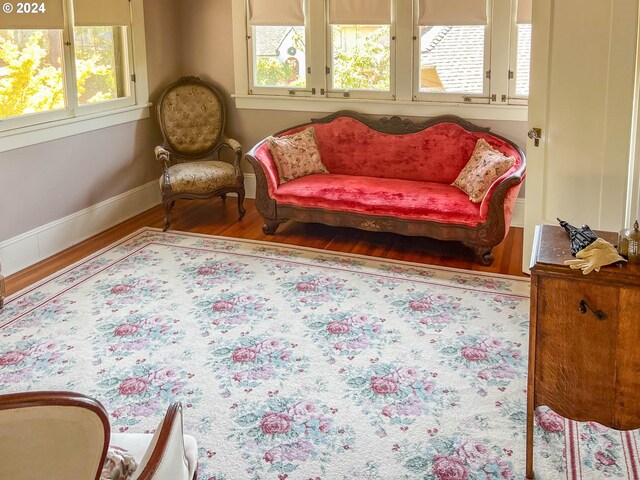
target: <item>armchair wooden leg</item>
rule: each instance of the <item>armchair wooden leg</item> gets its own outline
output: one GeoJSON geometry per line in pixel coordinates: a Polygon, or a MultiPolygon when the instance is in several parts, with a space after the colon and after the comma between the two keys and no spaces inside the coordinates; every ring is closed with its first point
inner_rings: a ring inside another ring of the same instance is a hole
{"type": "Polygon", "coordinates": [[[243,205],[244,200],[245,196],[245,190],[238,192],[238,202],[239,220],[242,219],[246,212],[246,210],[243,205]]]}
{"type": "Polygon", "coordinates": [[[163,202],[164,209],[165,213],[163,227],[163,231],[165,231],[169,229],[171,216],[171,211],[175,203],[175,201],[169,201],[167,202],[163,202]]]}

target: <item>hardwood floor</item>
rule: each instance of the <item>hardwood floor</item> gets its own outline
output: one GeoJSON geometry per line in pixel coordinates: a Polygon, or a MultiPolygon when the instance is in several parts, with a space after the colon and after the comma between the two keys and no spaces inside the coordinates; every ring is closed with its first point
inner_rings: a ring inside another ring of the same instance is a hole
{"type": "MultiPolygon", "coordinates": [[[[387,233],[368,232],[347,228],[330,227],[325,225],[288,222],[280,226],[275,235],[265,235],[262,231],[262,219],[257,211],[253,200],[247,198],[245,205],[247,212],[242,221],[237,220],[237,204],[234,197],[229,197],[225,205],[218,199],[202,201],[186,200],[177,202],[172,215],[171,229],[190,232],[267,241],[422,263],[465,269],[523,276],[521,271],[523,229],[511,228],[506,239],[494,249],[495,260],[492,266],[484,267],[474,263],[470,250],[455,242],[445,242],[419,237],[410,237],[387,233]]],[[[24,270],[10,276],[6,279],[7,295],[14,293],[145,226],[162,228],[163,210],[158,206],[24,270]]]]}

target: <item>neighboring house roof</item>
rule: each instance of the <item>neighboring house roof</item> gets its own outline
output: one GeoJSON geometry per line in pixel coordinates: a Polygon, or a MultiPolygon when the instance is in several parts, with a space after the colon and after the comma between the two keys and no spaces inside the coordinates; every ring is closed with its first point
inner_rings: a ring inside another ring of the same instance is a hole
{"type": "Polygon", "coordinates": [[[259,56],[276,56],[278,55],[277,51],[288,32],[293,27],[287,26],[279,26],[277,27],[273,27],[261,29],[260,35],[256,37],[256,54],[259,56]]]}
{"type": "Polygon", "coordinates": [[[484,75],[484,67],[478,68],[478,65],[483,65],[484,47],[484,28],[456,28],[449,26],[431,27],[424,29],[421,38],[421,52],[422,66],[435,66],[446,92],[466,92],[482,91],[484,75]]]}

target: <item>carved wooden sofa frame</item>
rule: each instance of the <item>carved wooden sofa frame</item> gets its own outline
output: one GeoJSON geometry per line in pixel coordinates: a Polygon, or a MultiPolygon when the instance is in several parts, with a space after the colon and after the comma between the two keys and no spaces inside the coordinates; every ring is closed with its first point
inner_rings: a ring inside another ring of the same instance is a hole
{"type": "MultiPolygon", "coordinates": [[[[410,119],[395,116],[378,119],[373,119],[351,111],[341,111],[319,119],[313,119],[308,123],[291,127],[274,134],[274,136],[299,128],[316,124],[329,123],[340,117],[350,117],[379,132],[397,135],[415,133],[444,122],[450,122],[459,125],[469,132],[479,132],[490,135],[507,143],[520,155],[521,163],[517,169],[501,180],[499,184],[493,191],[490,198],[488,213],[485,221],[472,226],[423,220],[416,220],[383,215],[375,215],[344,211],[304,207],[279,203],[269,195],[266,175],[260,162],[256,157],[256,152],[266,139],[255,145],[245,156],[253,167],[256,175],[256,206],[264,221],[263,231],[267,234],[274,234],[280,224],[289,220],[318,223],[334,226],[349,227],[371,231],[391,232],[409,236],[420,236],[449,241],[459,241],[473,250],[476,262],[489,266],[494,260],[492,249],[504,239],[509,227],[505,220],[505,201],[509,194],[512,205],[515,201],[519,188],[515,189],[524,180],[526,160],[524,153],[516,144],[504,137],[489,132],[489,128],[481,127],[455,116],[440,116],[421,122],[415,122],[410,119]]],[[[511,210],[506,216],[511,216],[511,210]]]]}

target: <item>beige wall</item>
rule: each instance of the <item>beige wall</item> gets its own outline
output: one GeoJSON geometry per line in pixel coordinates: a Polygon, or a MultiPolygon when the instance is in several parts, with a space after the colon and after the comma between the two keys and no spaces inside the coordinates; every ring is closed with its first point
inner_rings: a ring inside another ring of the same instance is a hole
{"type": "MultiPolygon", "coordinates": [[[[227,95],[229,133],[243,144],[243,149],[247,150],[265,136],[290,126],[307,121],[313,117],[324,117],[326,113],[241,110],[235,109],[233,100],[229,97],[234,91],[231,0],[180,0],[183,40],[186,47],[183,52],[183,65],[186,71],[215,82],[227,95]]],[[[494,132],[503,135],[524,147],[526,143],[527,122],[485,121],[473,121],[477,124],[490,127],[494,132]]],[[[244,171],[250,171],[250,167],[243,165],[244,171]]]]}
{"type": "MultiPolygon", "coordinates": [[[[161,139],[154,119],[146,119],[11,151],[0,153],[0,241],[8,239],[66,216],[144,184],[159,176],[160,170],[153,156],[153,148],[161,139]]],[[[175,0],[144,0],[145,20],[149,80],[152,99],[165,84],[175,79],[181,72],[181,47],[179,31],[179,2],[175,0]]]]}
{"type": "MultiPolygon", "coordinates": [[[[151,118],[0,154],[1,175],[0,180],[0,242],[69,215],[153,180],[161,172],[152,155],[153,148],[161,139],[155,120],[151,118]]],[[[148,69],[151,99],[155,99],[164,86],[183,74],[195,74],[218,85],[227,96],[228,134],[240,141],[246,150],[271,133],[325,114],[323,113],[237,110],[230,96],[234,91],[231,0],[144,0],[148,69]]],[[[475,121],[513,140],[522,146],[526,145],[526,122],[475,121]]],[[[245,163],[243,170],[252,171],[245,163]]]]}

